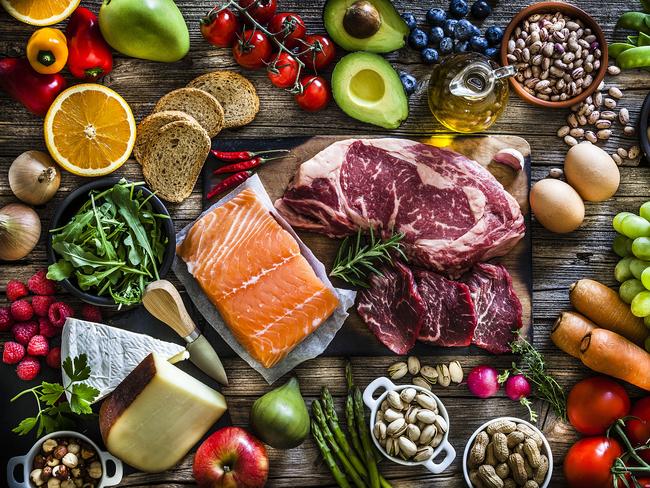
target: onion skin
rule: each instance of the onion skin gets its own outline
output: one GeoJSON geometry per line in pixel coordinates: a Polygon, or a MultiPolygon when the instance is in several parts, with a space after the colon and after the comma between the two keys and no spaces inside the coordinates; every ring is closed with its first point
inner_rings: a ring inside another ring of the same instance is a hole
{"type": "Polygon", "coordinates": [[[33,205],[42,205],[48,202],[59,189],[61,177],[60,172],[57,166],[49,155],[40,151],[31,150],[23,153],[14,160],[9,170],[8,176],[10,187],[15,196],[24,202],[33,205]]]}
{"type": "Polygon", "coordinates": [[[15,203],[4,206],[0,210],[0,260],[13,261],[21,259],[28,255],[38,243],[41,231],[41,225],[39,217],[33,209],[23,204],[15,203]]]}

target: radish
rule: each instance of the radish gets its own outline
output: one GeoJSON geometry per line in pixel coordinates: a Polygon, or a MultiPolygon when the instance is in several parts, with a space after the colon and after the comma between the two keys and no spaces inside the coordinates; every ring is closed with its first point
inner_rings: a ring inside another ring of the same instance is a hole
{"type": "Polygon", "coordinates": [[[496,394],[500,387],[498,380],[498,373],[496,369],[487,365],[479,365],[470,372],[467,378],[467,386],[471,393],[480,398],[488,398],[496,394]]]}
{"type": "Polygon", "coordinates": [[[505,383],[505,390],[506,394],[511,400],[518,401],[524,398],[527,398],[531,393],[532,388],[529,382],[523,374],[516,374],[518,375],[509,376],[505,383]]]}

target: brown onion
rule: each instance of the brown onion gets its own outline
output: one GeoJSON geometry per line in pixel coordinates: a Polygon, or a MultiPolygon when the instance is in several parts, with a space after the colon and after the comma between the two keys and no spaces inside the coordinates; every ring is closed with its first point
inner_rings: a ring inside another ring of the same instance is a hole
{"type": "Polygon", "coordinates": [[[21,200],[32,205],[41,205],[49,201],[58,190],[60,183],[60,171],[52,159],[49,155],[41,151],[31,150],[23,153],[15,159],[10,167],[8,175],[10,187],[13,193],[21,200]]]}
{"type": "Polygon", "coordinates": [[[41,225],[40,220],[36,212],[31,208],[23,204],[13,203],[0,208],[0,260],[13,261],[23,258],[29,254],[37,244],[40,237],[41,229],[41,225]]]}

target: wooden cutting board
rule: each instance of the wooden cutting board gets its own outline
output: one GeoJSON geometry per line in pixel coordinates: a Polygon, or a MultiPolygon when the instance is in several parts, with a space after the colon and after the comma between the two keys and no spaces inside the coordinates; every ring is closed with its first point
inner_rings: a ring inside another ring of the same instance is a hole
{"type": "MultiPolygon", "coordinates": [[[[478,162],[489,170],[518,201],[526,220],[526,235],[510,253],[498,260],[510,271],[515,289],[521,301],[523,309],[523,325],[522,334],[530,340],[532,336],[532,250],[530,232],[530,211],[528,201],[530,186],[530,147],[527,141],[517,136],[496,135],[492,136],[462,136],[454,137],[444,136],[415,140],[442,147],[447,147],[478,162]],[[500,149],[513,148],[518,150],[527,158],[525,171],[515,172],[509,168],[492,162],[493,157],[500,149]]],[[[213,148],[222,151],[259,151],[269,149],[291,149],[287,158],[270,162],[259,170],[259,175],[272,201],[281,197],[300,164],[335,142],[347,139],[353,136],[316,136],[310,137],[255,139],[213,139],[213,148]]],[[[392,354],[389,349],[382,345],[367,328],[355,310],[351,309],[349,318],[325,352],[324,356],[345,356],[350,355],[371,356],[392,354]]],[[[299,236],[329,270],[341,241],[318,234],[298,231],[299,236]]],[[[223,163],[210,156],[203,169],[204,196],[219,179],[211,173],[223,163]]],[[[450,352],[450,349],[417,343],[412,353],[423,355],[450,352]]],[[[474,354],[482,351],[475,346],[465,348],[455,348],[456,352],[474,354]]],[[[334,281],[335,286],[348,287],[345,283],[334,281]]],[[[204,209],[212,203],[204,199],[204,209]]],[[[354,136],[356,138],[372,138],[377,136],[354,136]]]]}

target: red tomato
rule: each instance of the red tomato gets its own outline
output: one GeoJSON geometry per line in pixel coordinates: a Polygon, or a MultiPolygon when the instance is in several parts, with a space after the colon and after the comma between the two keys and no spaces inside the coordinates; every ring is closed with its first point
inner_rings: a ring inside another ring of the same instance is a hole
{"type": "Polygon", "coordinates": [[[233,47],[233,56],[236,62],[244,68],[253,69],[261,68],[271,60],[272,54],[272,46],[267,36],[262,32],[255,30],[245,30],[233,47]]]}
{"type": "Polygon", "coordinates": [[[294,86],[297,80],[299,71],[299,64],[295,57],[283,51],[278,57],[275,62],[267,67],[267,76],[274,86],[286,89],[294,86]]]}
{"type": "Polygon", "coordinates": [[[209,43],[218,47],[230,47],[233,43],[240,26],[239,20],[231,10],[225,8],[218,10],[213,10],[205,17],[200,20],[202,35],[209,43]]]}
{"type": "Polygon", "coordinates": [[[302,87],[301,93],[295,94],[295,99],[301,109],[311,112],[319,111],[325,108],[329,102],[331,97],[331,94],[328,82],[323,78],[319,76],[304,76],[299,80],[302,87]]]}
{"type": "Polygon", "coordinates": [[[616,458],[624,452],[618,441],[603,436],[582,438],[570,448],[564,460],[563,466],[564,474],[570,488],[611,488],[614,484],[611,469],[616,458]]]}
{"type": "Polygon", "coordinates": [[[630,409],[630,400],[625,390],[620,384],[609,378],[602,376],[596,376],[578,382],[572,389],[568,396],[567,409],[570,422],[578,432],[588,435],[603,434],[606,430],[616,419],[626,416],[630,409]]]}
{"type": "MultiPolygon", "coordinates": [[[[637,478],[636,480],[638,484],[639,482],[640,488],[650,488],[650,477],[645,477],[643,478],[637,478]]],[[[636,486],[632,484],[631,484],[630,486],[636,486]]]]}
{"type": "MultiPolygon", "coordinates": [[[[650,397],[646,397],[636,402],[628,416],[633,417],[626,421],[626,433],[632,444],[636,446],[645,444],[650,438],[650,397]]],[[[650,461],[650,450],[646,449],[637,452],[645,461],[650,461]]]]}
{"type": "Polygon", "coordinates": [[[267,27],[277,40],[284,42],[286,46],[290,48],[299,44],[297,39],[303,39],[306,32],[306,28],[303,21],[299,15],[289,12],[282,12],[274,15],[271,19],[267,27]]]}
{"type": "Polygon", "coordinates": [[[301,60],[312,70],[317,71],[325,68],[333,62],[336,54],[335,46],[331,39],[324,35],[316,34],[314,35],[308,35],[304,37],[305,49],[307,49],[307,46],[312,46],[313,49],[308,51],[301,56],[301,60]]]}
{"type": "Polygon", "coordinates": [[[255,20],[261,24],[267,24],[276,12],[277,8],[277,0],[239,0],[239,5],[247,10],[247,11],[255,20]]]}

